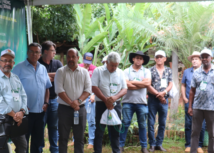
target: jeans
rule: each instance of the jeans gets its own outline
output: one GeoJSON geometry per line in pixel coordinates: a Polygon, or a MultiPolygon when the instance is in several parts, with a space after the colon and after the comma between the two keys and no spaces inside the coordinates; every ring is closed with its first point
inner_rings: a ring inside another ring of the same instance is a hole
{"type": "Polygon", "coordinates": [[[140,143],[142,148],[147,148],[147,138],[146,123],[148,112],[148,106],[142,104],[138,104],[124,103],[122,107],[122,114],[123,118],[122,122],[125,127],[125,129],[124,133],[120,133],[120,147],[124,147],[125,146],[125,142],[129,126],[130,126],[133,115],[136,112],[139,129],[139,135],[140,143]]]}
{"type": "MultiPolygon", "coordinates": [[[[50,145],[50,149],[49,149],[51,153],[58,153],[59,151],[57,143],[58,143],[58,114],[57,109],[58,111],[58,105],[57,98],[54,99],[50,99],[49,101],[49,105],[47,111],[45,112],[44,121],[44,130],[47,123],[48,133],[48,134],[50,145]]],[[[41,148],[43,148],[45,146],[44,139],[43,137],[43,145],[42,143],[41,148]]]]}
{"type": "MultiPolygon", "coordinates": [[[[28,124],[28,133],[26,134],[26,138],[28,146],[29,148],[29,138],[31,135],[31,142],[30,149],[30,153],[42,153],[42,149],[41,146],[43,142],[44,136],[44,115],[45,113],[43,112],[41,113],[29,113],[28,124]]],[[[29,149],[27,147],[27,153],[29,149]]]]}
{"type": "MultiPolygon", "coordinates": [[[[185,141],[186,139],[185,147],[190,147],[191,136],[192,128],[192,116],[189,115],[188,112],[189,103],[186,103],[185,106],[185,141]]],[[[203,147],[204,134],[205,128],[205,121],[204,119],[202,126],[202,128],[200,134],[199,142],[198,147],[203,147]]]]}
{"type": "MultiPolygon", "coordinates": [[[[94,153],[102,153],[102,142],[103,136],[106,126],[107,125],[101,124],[100,123],[101,117],[104,112],[107,108],[104,102],[100,101],[98,102],[96,102],[96,127],[97,127],[95,131],[94,148],[94,153]]],[[[119,131],[116,130],[117,129],[119,130],[120,128],[120,126],[118,125],[116,126],[108,126],[110,131],[111,137],[110,142],[111,140],[111,145],[113,153],[120,153],[119,144],[119,131]]],[[[118,103],[117,104],[114,108],[117,113],[120,119],[121,117],[121,105],[122,104],[118,103]]]]}
{"type": "Polygon", "coordinates": [[[148,103],[148,107],[149,111],[148,116],[148,130],[149,142],[150,146],[162,146],[162,144],[164,137],[165,128],[167,115],[168,109],[168,99],[165,100],[167,100],[167,104],[161,104],[161,103],[158,98],[152,97],[154,96],[149,96],[148,103]],[[158,112],[158,125],[159,123],[158,130],[158,134],[155,141],[155,134],[154,127],[156,115],[158,112]]]}

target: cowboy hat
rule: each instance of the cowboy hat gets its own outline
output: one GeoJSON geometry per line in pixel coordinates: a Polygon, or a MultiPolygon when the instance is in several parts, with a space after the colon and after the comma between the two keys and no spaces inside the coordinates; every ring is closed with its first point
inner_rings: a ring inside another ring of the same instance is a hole
{"type": "Polygon", "coordinates": [[[150,58],[150,57],[146,55],[141,51],[137,51],[136,53],[130,53],[129,55],[129,59],[130,63],[134,64],[133,63],[133,60],[132,59],[137,55],[138,55],[142,56],[144,61],[142,65],[145,65],[149,62],[150,58]]]}
{"type": "Polygon", "coordinates": [[[200,52],[196,51],[195,50],[192,54],[192,55],[189,56],[188,59],[191,63],[192,60],[192,57],[199,57],[200,59],[200,52]]]}

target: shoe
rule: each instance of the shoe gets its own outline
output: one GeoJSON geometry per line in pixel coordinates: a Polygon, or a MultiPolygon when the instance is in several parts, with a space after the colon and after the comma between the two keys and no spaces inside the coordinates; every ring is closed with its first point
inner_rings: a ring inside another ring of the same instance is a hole
{"type": "Polygon", "coordinates": [[[155,146],[150,146],[149,152],[154,152],[155,150],[155,146]]]}
{"type": "Polygon", "coordinates": [[[148,148],[141,148],[142,153],[149,153],[147,149],[148,148]]]}
{"type": "Polygon", "coordinates": [[[159,150],[164,152],[168,151],[161,146],[157,146],[156,145],[155,150],[159,150]]]}
{"type": "Polygon", "coordinates": [[[203,148],[198,148],[197,151],[197,153],[203,153],[205,152],[201,149],[203,148]]]}
{"type": "Polygon", "coordinates": [[[87,147],[87,149],[93,149],[93,145],[89,144],[87,147]]]}
{"type": "Polygon", "coordinates": [[[124,152],[124,147],[120,147],[120,151],[121,153],[124,152]]]}
{"type": "Polygon", "coordinates": [[[186,147],[185,152],[185,153],[189,153],[191,149],[190,147],[186,147]]]}

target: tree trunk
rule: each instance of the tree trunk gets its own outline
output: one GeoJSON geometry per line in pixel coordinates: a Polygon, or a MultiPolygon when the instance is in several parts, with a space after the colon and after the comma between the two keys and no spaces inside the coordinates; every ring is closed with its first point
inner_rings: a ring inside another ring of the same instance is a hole
{"type": "Polygon", "coordinates": [[[171,100],[170,111],[170,119],[172,119],[172,116],[177,113],[179,101],[180,96],[179,98],[180,93],[179,92],[180,92],[179,89],[179,85],[178,70],[178,57],[175,51],[173,51],[172,54],[172,75],[173,81],[175,85],[178,90],[178,92],[174,98],[171,100]]]}
{"type": "Polygon", "coordinates": [[[60,60],[63,65],[64,65],[64,53],[62,51],[60,54],[60,60]]]}

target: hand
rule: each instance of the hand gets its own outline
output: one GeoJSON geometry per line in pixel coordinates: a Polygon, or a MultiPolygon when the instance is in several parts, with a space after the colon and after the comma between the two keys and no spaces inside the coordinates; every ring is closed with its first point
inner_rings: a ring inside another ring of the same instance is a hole
{"type": "Polygon", "coordinates": [[[49,76],[50,81],[53,82],[54,82],[54,77],[49,76]]]}
{"type": "Polygon", "coordinates": [[[22,122],[22,120],[20,120],[17,124],[17,126],[20,126],[22,122]]]}
{"type": "Polygon", "coordinates": [[[19,112],[15,113],[15,116],[13,118],[16,122],[18,122],[22,120],[24,115],[23,116],[23,112],[19,112]]]}
{"type": "Polygon", "coordinates": [[[44,112],[46,112],[48,107],[48,104],[44,104],[42,109],[43,109],[44,112]]]}
{"type": "Polygon", "coordinates": [[[75,100],[71,102],[70,105],[75,111],[78,111],[80,109],[79,105],[80,105],[78,101],[79,100],[75,100]]]}
{"type": "Polygon", "coordinates": [[[111,98],[110,97],[106,98],[106,100],[104,102],[106,106],[109,110],[112,110],[114,107],[112,102],[107,99],[111,98]]]}
{"type": "Polygon", "coordinates": [[[186,97],[182,99],[185,101],[183,102],[188,103],[188,99],[186,97]]]}
{"type": "Polygon", "coordinates": [[[188,114],[191,116],[193,116],[193,110],[190,106],[190,108],[188,108],[188,114]]]}
{"type": "Polygon", "coordinates": [[[95,99],[95,95],[91,95],[89,101],[90,99],[91,103],[93,103],[95,99]]]}
{"type": "Polygon", "coordinates": [[[161,104],[166,104],[167,103],[165,98],[163,97],[159,97],[158,99],[160,100],[161,104]]]}
{"type": "Polygon", "coordinates": [[[159,92],[156,96],[156,98],[163,97],[165,96],[166,92],[164,90],[163,92],[159,92]]]}
{"type": "Polygon", "coordinates": [[[107,98],[107,102],[114,104],[113,103],[118,99],[114,96],[109,97],[107,98]]]}

